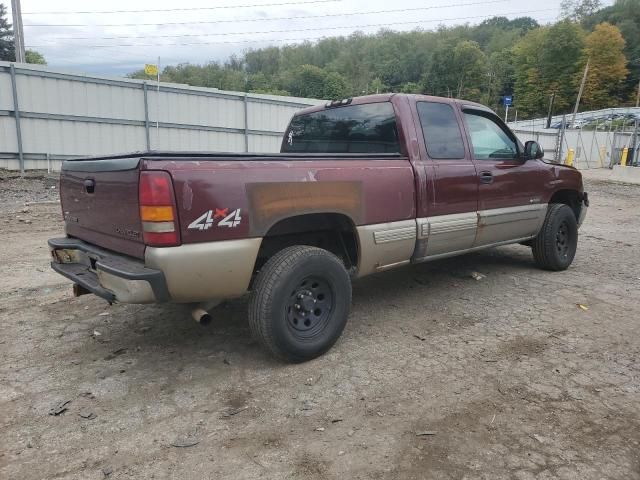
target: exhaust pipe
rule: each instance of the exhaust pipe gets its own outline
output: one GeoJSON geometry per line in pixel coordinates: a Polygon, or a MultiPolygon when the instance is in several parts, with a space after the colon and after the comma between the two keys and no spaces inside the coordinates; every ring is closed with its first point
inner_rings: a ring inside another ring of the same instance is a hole
{"type": "Polygon", "coordinates": [[[202,308],[195,308],[191,313],[194,320],[204,326],[210,324],[212,320],[212,316],[208,312],[202,308]]]}
{"type": "Polygon", "coordinates": [[[211,315],[208,311],[212,309],[217,306],[220,302],[220,300],[214,300],[210,301],[201,303],[194,306],[196,307],[191,311],[192,318],[197,322],[204,326],[210,324],[213,319],[211,315]]]}

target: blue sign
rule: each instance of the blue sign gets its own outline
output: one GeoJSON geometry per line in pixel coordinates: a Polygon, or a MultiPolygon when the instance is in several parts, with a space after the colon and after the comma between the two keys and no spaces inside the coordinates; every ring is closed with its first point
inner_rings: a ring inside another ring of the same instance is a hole
{"type": "Polygon", "coordinates": [[[509,95],[510,96],[504,96],[503,99],[503,104],[506,106],[512,106],[513,98],[513,97],[509,95]]]}

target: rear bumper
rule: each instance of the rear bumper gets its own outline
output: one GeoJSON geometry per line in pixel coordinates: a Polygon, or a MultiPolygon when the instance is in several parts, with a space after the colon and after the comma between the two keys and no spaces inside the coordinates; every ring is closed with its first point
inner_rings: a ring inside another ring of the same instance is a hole
{"type": "Polygon", "coordinates": [[[79,286],[109,302],[130,303],[160,303],[170,301],[170,296],[164,274],[161,270],[146,267],[142,261],[108,251],[74,238],[56,238],[48,241],[53,260],[51,264],[52,269],[69,279],[79,286]]]}
{"type": "Polygon", "coordinates": [[[159,303],[163,302],[186,303],[206,302],[237,297],[247,293],[262,238],[255,238],[191,244],[174,247],[146,248],[144,261],[112,252],[74,238],[57,238],[48,241],[53,259],[51,265],[54,270],[83,288],[111,302],[126,303],[159,303]]]}

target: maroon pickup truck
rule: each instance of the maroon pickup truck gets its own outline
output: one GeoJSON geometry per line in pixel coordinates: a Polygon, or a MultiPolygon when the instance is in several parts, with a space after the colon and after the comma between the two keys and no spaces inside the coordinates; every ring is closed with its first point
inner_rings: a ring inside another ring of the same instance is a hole
{"type": "Polygon", "coordinates": [[[75,294],[93,293],[110,302],[137,303],[179,302],[193,304],[193,317],[204,323],[212,319],[207,311],[221,301],[251,292],[248,317],[252,332],[274,355],[289,361],[303,361],[320,355],[336,343],[347,321],[351,299],[351,279],[397,267],[512,243],[531,246],[536,264],[548,270],[566,270],[575,256],[579,228],[589,204],[580,173],[571,167],[545,162],[537,142],[522,143],[490,109],[472,102],[419,95],[386,94],[334,101],[296,113],[285,133],[280,154],[194,153],[154,152],[66,161],[62,167],[60,191],[67,237],[49,240],[53,269],[73,281],[75,294]]]}

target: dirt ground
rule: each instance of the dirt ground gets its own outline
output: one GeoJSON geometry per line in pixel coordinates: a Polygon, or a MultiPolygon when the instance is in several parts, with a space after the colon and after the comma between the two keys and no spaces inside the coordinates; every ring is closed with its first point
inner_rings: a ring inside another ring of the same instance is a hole
{"type": "Polygon", "coordinates": [[[640,187],[588,181],[592,205],[581,234],[576,262],[567,272],[551,273],[535,269],[528,247],[512,246],[398,270],[356,282],[351,318],[340,342],[324,357],[301,365],[286,365],[271,359],[249,336],[244,299],[217,307],[211,327],[195,324],[183,306],[110,306],[94,296],[72,297],[70,284],[48,268],[47,238],[62,234],[59,205],[23,206],[26,199],[50,200],[42,179],[18,180],[0,176],[0,465],[1,479],[222,479],[640,479],[640,187]],[[65,413],[49,415],[51,409],[68,400],[65,413]],[[486,276],[476,281],[473,271],[486,276]]]}

